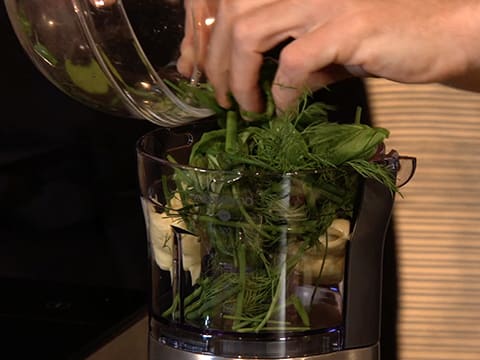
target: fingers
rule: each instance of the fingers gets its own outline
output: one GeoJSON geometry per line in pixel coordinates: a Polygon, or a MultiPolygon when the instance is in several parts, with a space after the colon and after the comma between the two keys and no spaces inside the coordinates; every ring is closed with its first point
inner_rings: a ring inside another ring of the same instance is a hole
{"type": "Polygon", "coordinates": [[[248,13],[249,17],[242,23],[238,23],[234,31],[231,66],[232,72],[229,79],[229,87],[242,108],[251,111],[259,111],[261,102],[258,87],[258,76],[263,58],[262,54],[287,39],[294,38],[281,50],[278,69],[272,87],[273,97],[278,110],[285,111],[296,106],[299,99],[309,91],[313,91],[352,76],[368,76],[363,67],[362,57],[358,56],[354,32],[363,32],[363,24],[349,27],[341,21],[334,21],[326,14],[317,17],[311,22],[305,19],[313,19],[309,14],[308,7],[292,10],[286,13],[282,2],[277,2],[268,6],[268,11],[259,12],[255,15],[248,13]],[[281,22],[273,20],[278,13],[284,14],[281,22]],[[255,32],[250,34],[247,30],[253,28],[255,23],[263,25],[255,27],[255,32]]]}
{"type": "MultiPolygon", "coordinates": [[[[259,80],[260,71],[263,61],[263,54],[255,51],[250,52],[246,52],[244,56],[239,57],[234,50],[232,55],[230,71],[225,79],[221,89],[224,93],[230,89],[235,99],[242,110],[259,113],[263,112],[265,104],[259,85],[259,80]]],[[[218,94],[222,97],[222,92],[218,94]]]]}
{"type": "MultiPolygon", "coordinates": [[[[280,54],[279,64],[272,88],[273,97],[278,110],[285,111],[296,105],[298,99],[308,91],[314,91],[331,84],[355,75],[348,71],[343,65],[351,55],[349,51],[344,52],[348,47],[349,36],[348,31],[338,32],[336,24],[328,24],[303,35],[285,47],[280,54]]],[[[358,63],[353,68],[358,68],[358,63]]]]}
{"type": "Polygon", "coordinates": [[[258,79],[258,71],[262,62],[262,51],[256,51],[255,39],[249,37],[252,33],[256,38],[261,31],[263,24],[254,20],[257,13],[264,13],[264,11],[258,11],[272,3],[278,2],[281,0],[251,0],[231,1],[225,0],[220,2],[217,14],[217,20],[211,37],[206,66],[206,74],[215,91],[218,103],[225,108],[231,106],[228,94],[232,92],[236,100],[242,99],[240,103],[244,110],[253,111],[260,111],[263,103],[259,100],[258,79]],[[231,47],[234,42],[236,47],[231,47]],[[243,69],[246,64],[247,68],[243,69]]]}
{"type": "Polygon", "coordinates": [[[352,74],[346,70],[343,66],[337,65],[330,65],[322,69],[312,73],[305,73],[304,81],[300,81],[292,78],[291,81],[285,80],[275,80],[272,87],[272,95],[278,112],[283,113],[283,112],[294,111],[297,109],[298,102],[302,99],[305,94],[313,92],[336,82],[352,77],[352,74]]]}
{"type": "Polygon", "coordinates": [[[200,73],[204,70],[204,66],[210,37],[211,30],[215,22],[215,16],[217,9],[217,4],[218,0],[185,0],[185,19],[184,36],[180,48],[180,56],[177,62],[177,70],[184,76],[189,78],[196,77],[196,72],[200,73]]]}
{"type": "MultiPolygon", "coordinates": [[[[218,0],[193,0],[195,5],[192,8],[192,12],[190,15],[193,25],[193,39],[195,59],[195,65],[203,72],[211,31],[215,21],[216,15],[216,4],[218,0]]],[[[189,14],[185,15],[189,17],[189,14]]]]}
{"type": "Polygon", "coordinates": [[[242,109],[255,112],[262,112],[264,104],[259,87],[259,74],[263,61],[263,54],[283,41],[300,36],[304,33],[306,28],[305,19],[305,13],[302,8],[285,13],[282,0],[263,5],[263,9],[247,12],[233,29],[232,41],[236,46],[232,48],[231,70],[228,80],[230,89],[242,109]],[[282,21],[278,21],[279,14],[283,14],[282,21]]]}
{"type": "MultiPolygon", "coordinates": [[[[225,0],[186,0],[186,11],[185,34],[181,47],[181,56],[177,63],[178,70],[185,76],[191,76],[197,67],[204,68],[206,74],[216,93],[217,103],[226,108],[231,107],[229,95],[233,94],[243,111],[262,112],[264,104],[259,87],[259,72],[263,62],[263,54],[285,40],[300,37],[314,26],[318,26],[318,21],[311,22],[311,6],[292,6],[300,3],[290,0],[243,0],[239,1],[225,0]],[[198,20],[211,16],[212,6],[205,6],[208,1],[217,1],[215,25],[212,34],[208,28],[202,27],[198,20]]],[[[320,74],[316,74],[316,79],[321,78],[320,74]]],[[[334,72],[325,72],[325,76],[334,72]]],[[[290,90],[290,94],[299,93],[290,90]]],[[[302,78],[302,83],[307,79],[302,78]]]]}
{"type": "Polygon", "coordinates": [[[181,43],[180,50],[180,56],[177,62],[177,69],[179,73],[188,78],[192,75],[195,62],[194,32],[192,10],[194,4],[191,2],[194,0],[185,0],[184,6],[185,10],[184,32],[184,36],[181,43]]]}
{"type": "MultiPolygon", "coordinates": [[[[282,110],[294,105],[295,101],[308,89],[316,89],[352,75],[340,66],[331,66],[335,57],[334,49],[324,53],[313,35],[328,20],[331,13],[325,10],[321,15],[316,14],[312,15],[312,10],[317,7],[320,1],[308,0],[298,2],[287,0],[275,0],[265,1],[261,4],[256,5],[243,9],[239,12],[232,11],[232,2],[220,2],[218,21],[212,35],[206,67],[207,76],[216,90],[217,101],[223,106],[229,106],[227,93],[231,92],[242,110],[254,112],[262,112],[264,104],[259,87],[259,75],[263,60],[264,53],[288,39],[294,39],[281,53],[278,72],[274,82],[273,93],[277,106],[282,110]],[[226,3],[230,4],[228,13],[223,7],[226,3]],[[319,60],[318,53],[322,53],[319,60]]],[[[243,5],[249,0],[242,0],[243,5]]]]}
{"type": "Polygon", "coordinates": [[[178,72],[186,78],[190,78],[193,74],[195,61],[195,54],[193,42],[193,38],[189,37],[184,37],[181,44],[180,49],[180,56],[177,61],[176,67],[178,72]]]}
{"type": "Polygon", "coordinates": [[[220,1],[219,7],[217,13],[215,26],[211,35],[209,52],[205,67],[205,71],[208,79],[215,90],[217,101],[220,106],[227,108],[231,106],[228,96],[229,87],[228,85],[230,62],[230,30],[232,18],[235,14],[233,9],[227,7],[225,1],[220,1]]]}

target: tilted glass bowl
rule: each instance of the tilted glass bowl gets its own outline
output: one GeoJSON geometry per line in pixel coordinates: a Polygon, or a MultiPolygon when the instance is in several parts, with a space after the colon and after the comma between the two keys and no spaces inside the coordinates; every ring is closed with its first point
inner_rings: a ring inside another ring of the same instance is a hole
{"type": "Polygon", "coordinates": [[[184,32],[185,11],[183,0],[113,0],[107,1],[85,0],[4,0],[8,15],[19,41],[38,69],[54,84],[65,93],[88,106],[115,115],[145,119],[163,126],[175,126],[212,115],[210,110],[196,107],[181,99],[168,84],[177,83],[181,76],[176,70],[176,62],[184,32]]]}

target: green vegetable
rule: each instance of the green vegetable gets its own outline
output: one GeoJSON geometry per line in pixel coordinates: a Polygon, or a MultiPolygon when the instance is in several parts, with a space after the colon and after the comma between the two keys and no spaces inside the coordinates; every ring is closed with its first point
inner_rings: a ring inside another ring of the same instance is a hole
{"type": "Polygon", "coordinates": [[[41,57],[49,64],[52,66],[56,66],[58,63],[58,61],[54,55],[49,51],[47,47],[42,44],[38,41],[34,44],[33,48],[36,53],[41,57]]]}
{"type": "Polygon", "coordinates": [[[74,84],[86,92],[92,94],[107,94],[110,88],[109,82],[96,60],[92,59],[90,63],[86,65],[77,65],[67,58],[65,61],[65,70],[74,84]]]}
{"type": "MultiPolygon", "coordinates": [[[[350,124],[337,124],[328,121],[329,104],[311,103],[308,95],[302,100],[297,111],[277,116],[274,112],[269,83],[266,78],[265,86],[268,105],[265,114],[255,114],[253,122],[245,122],[237,105],[225,111],[216,104],[212,89],[207,85],[192,87],[186,83],[180,83],[175,90],[190,101],[211,108],[218,114],[219,129],[204,134],[191,150],[189,164],[195,167],[231,171],[232,177],[216,178],[214,173],[199,173],[186,168],[176,169],[173,178],[177,186],[166,198],[180,194],[183,207],[176,212],[189,227],[189,231],[198,235],[213,256],[206,259],[200,282],[187,298],[184,311],[186,320],[198,326],[214,327],[238,332],[283,331],[302,331],[312,326],[312,319],[319,315],[314,313],[315,290],[308,302],[295,296],[295,277],[302,276],[297,267],[307,251],[315,250],[322,265],[311,285],[316,288],[328,285],[325,269],[329,256],[344,256],[344,250],[338,255],[329,253],[329,239],[322,240],[335,218],[353,219],[353,212],[362,178],[373,178],[383,183],[393,192],[397,191],[391,171],[383,165],[370,161],[389,134],[386,129],[367,126],[356,121],[350,124]]],[[[178,301],[174,298],[172,306],[165,313],[166,317],[178,310],[178,301]]]]}

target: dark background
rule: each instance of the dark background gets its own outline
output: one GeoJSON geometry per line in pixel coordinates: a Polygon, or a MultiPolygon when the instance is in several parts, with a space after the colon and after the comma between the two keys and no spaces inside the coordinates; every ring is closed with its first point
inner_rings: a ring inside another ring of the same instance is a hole
{"type": "Polygon", "coordinates": [[[47,81],[33,65],[17,41],[7,17],[5,7],[0,5],[0,35],[2,46],[2,79],[0,127],[0,335],[0,359],[22,359],[33,355],[39,358],[66,359],[87,351],[143,308],[146,300],[147,262],[147,245],[137,183],[135,141],[155,126],[143,120],[115,118],[88,108],[71,99],[47,81]]]}

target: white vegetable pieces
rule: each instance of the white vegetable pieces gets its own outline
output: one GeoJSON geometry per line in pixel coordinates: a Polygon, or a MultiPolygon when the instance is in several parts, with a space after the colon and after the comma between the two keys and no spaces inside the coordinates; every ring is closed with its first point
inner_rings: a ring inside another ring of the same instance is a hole
{"type": "MultiPolygon", "coordinates": [[[[343,280],[346,242],[350,239],[350,221],[346,219],[335,219],[327,230],[327,234],[320,236],[317,245],[306,250],[294,270],[302,277],[303,284],[320,285],[336,284],[343,280]]],[[[186,230],[186,223],[179,217],[156,212],[151,203],[148,207],[148,225],[152,254],[156,263],[162,270],[169,271],[173,278],[173,236],[172,225],[186,230]]],[[[190,272],[192,283],[196,283],[200,276],[201,271],[202,249],[200,240],[196,235],[182,234],[183,270],[190,272]]],[[[289,247],[289,254],[296,254],[299,250],[299,243],[291,243],[289,247]]],[[[174,210],[182,207],[180,200],[174,197],[170,205],[174,210]]]]}
{"type": "MultiPolygon", "coordinates": [[[[295,270],[302,278],[303,284],[318,285],[327,285],[338,284],[343,280],[345,260],[346,243],[350,238],[350,221],[346,219],[338,219],[334,220],[327,230],[327,234],[320,236],[318,244],[306,250],[301,259],[297,264],[295,270]]],[[[294,243],[289,249],[290,253],[296,253],[299,249],[299,243],[294,243]]]]}
{"type": "MultiPolygon", "coordinates": [[[[170,271],[172,280],[173,280],[173,256],[172,252],[173,246],[173,232],[171,226],[174,225],[180,228],[187,229],[184,222],[179,216],[170,216],[164,213],[157,213],[152,205],[148,204],[148,220],[149,238],[152,254],[157,265],[163,270],[170,271]]],[[[200,239],[197,236],[182,234],[182,250],[183,269],[190,272],[192,283],[196,283],[200,275],[201,267],[201,259],[202,255],[200,239]]],[[[174,198],[170,205],[174,208],[180,208],[182,203],[174,198]]]]}

